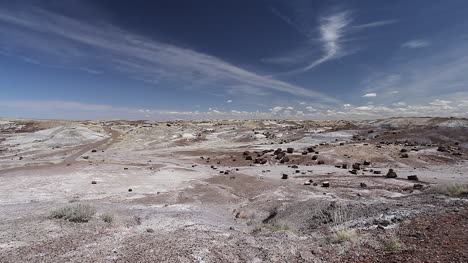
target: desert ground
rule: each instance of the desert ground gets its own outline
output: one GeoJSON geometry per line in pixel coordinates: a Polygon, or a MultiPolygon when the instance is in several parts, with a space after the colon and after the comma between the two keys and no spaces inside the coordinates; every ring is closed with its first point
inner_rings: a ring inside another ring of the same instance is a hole
{"type": "Polygon", "coordinates": [[[295,121],[289,120],[147,121],[110,120],[98,121],[36,120],[0,118],[0,262],[468,262],[468,118],[396,118],[362,121],[295,121]]]}

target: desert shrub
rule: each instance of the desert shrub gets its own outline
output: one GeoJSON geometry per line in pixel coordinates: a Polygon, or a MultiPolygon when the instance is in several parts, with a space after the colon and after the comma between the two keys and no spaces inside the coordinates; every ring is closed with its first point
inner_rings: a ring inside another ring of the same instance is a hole
{"type": "Polygon", "coordinates": [[[95,213],[96,212],[95,208],[89,205],[83,204],[79,204],[75,205],[67,206],[55,209],[51,211],[51,216],[52,218],[63,219],[72,222],[88,222],[95,213]]]}
{"type": "Polygon", "coordinates": [[[466,185],[454,183],[454,184],[443,185],[438,187],[437,188],[437,192],[441,193],[442,194],[450,196],[454,196],[464,194],[468,194],[468,185],[466,185]]]}
{"type": "Polygon", "coordinates": [[[114,219],[114,216],[112,214],[108,213],[105,213],[100,215],[101,220],[102,220],[107,223],[112,223],[114,219]]]}

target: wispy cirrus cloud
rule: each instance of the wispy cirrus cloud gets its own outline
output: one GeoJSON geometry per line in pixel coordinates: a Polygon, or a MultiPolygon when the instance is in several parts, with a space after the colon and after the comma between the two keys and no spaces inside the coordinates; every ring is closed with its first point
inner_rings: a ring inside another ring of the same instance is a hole
{"type": "Polygon", "coordinates": [[[345,31],[351,22],[350,11],[344,11],[328,16],[321,17],[320,22],[320,40],[322,43],[322,48],[324,51],[324,55],[319,59],[314,61],[307,66],[303,68],[303,71],[307,71],[327,61],[340,57],[344,53],[341,46],[341,41],[346,31],[345,31]]]}
{"type": "MultiPolygon", "coordinates": [[[[5,36],[4,41],[0,40],[0,45],[13,45],[16,53],[22,50],[39,50],[46,54],[51,54],[59,50],[65,51],[60,54],[72,63],[86,61],[99,62],[106,66],[108,70],[123,72],[132,78],[152,83],[165,82],[188,88],[206,89],[213,88],[219,89],[223,88],[226,92],[240,86],[259,90],[258,95],[264,91],[274,91],[286,93],[295,96],[303,96],[336,104],[337,100],[324,94],[270,77],[266,77],[226,62],[216,57],[192,50],[148,39],[131,33],[104,22],[92,24],[81,21],[29,5],[28,8],[20,10],[0,8],[0,23],[12,33],[23,36],[21,40],[5,36]],[[74,49],[74,53],[66,52],[74,49]],[[47,38],[46,44],[43,38],[47,38]]],[[[97,73],[98,71],[80,65],[75,66],[91,73],[97,73]]]]}
{"type": "Polygon", "coordinates": [[[376,21],[364,24],[357,25],[353,26],[353,28],[358,29],[364,29],[378,27],[387,25],[392,24],[397,22],[397,20],[382,20],[380,21],[376,21]]]}
{"type": "Polygon", "coordinates": [[[421,48],[426,47],[430,45],[430,41],[422,39],[415,39],[417,40],[412,40],[404,43],[400,46],[402,47],[407,48],[421,48]]]}
{"type": "MultiPolygon", "coordinates": [[[[297,61],[301,61],[305,59],[309,59],[308,64],[298,69],[291,70],[284,73],[276,74],[276,76],[295,74],[309,71],[324,63],[353,53],[354,51],[344,45],[346,41],[345,37],[353,33],[366,29],[389,25],[397,22],[397,20],[388,20],[374,21],[369,23],[357,25],[352,25],[353,21],[352,11],[348,10],[340,11],[320,16],[318,20],[318,25],[315,27],[303,19],[296,19],[293,17],[289,17],[275,9],[271,8],[272,12],[282,20],[293,28],[302,35],[308,39],[309,46],[296,51],[290,52],[286,56],[282,56],[264,59],[264,61],[276,64],[284,64],[288,65],[297,64],[297,61]],[[310,62],[310,58],[317,55],[316,48],[318,44],[321,49],[323,54],[310,62]],[[319,34],[317,38],[317,31],[319,34]]],[[[297,13],[303,13],[298,10],[297,13]]]]}

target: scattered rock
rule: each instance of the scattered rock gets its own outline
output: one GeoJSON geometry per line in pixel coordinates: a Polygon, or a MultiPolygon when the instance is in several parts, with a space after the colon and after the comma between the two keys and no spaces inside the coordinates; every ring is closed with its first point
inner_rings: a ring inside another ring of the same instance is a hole
{"type": "Polygon", "coordinates": [[[150,228],[148,228],[147,227],[146,232],[150,233],[154,233],[155,232],[154,229],[150,228]]]}
{"type": "Polygon", "coordinates": [[[313,157],[312,155],[312,160],[317,160],[318,158],[317,154],[316,156],[315,154],[313,157]]]}
{"type": "Polygon", "coordinates": [[[381,174],[381,171],[375,170],[374,169],[373,174],[381,174]]]}
{"type": "Polygon", "coordinates": [[[130,187],[128,190],[128,192],[132,192],[133,191],[130,187]]]}
{"type": "Polygon", "coordinates": [[[288,179],[288,175],[286,174],[282,174],[282,178],[280,179],[288,179]]]}
{"type": "Polygon", "coordinates": [[[292,154],[294,152],[294,148],[287,148],[287,153],[292,154]]]}
{"type": "Polygon", "coordinates": [[[406,153],[402,153],[404,154],[401,154],[400,158],[409,158],[409,155],[406,153]]]}
{"type": "Polygon", "coordinates": [[[363,187],[367,187],[368,186],[364,183],[360,183],[360,187],[365,188],[363,187]]]}
{"type": "Polygon", "coordinates": [[[319,160],[318,163],[320,165],[325,164],[324,160],[319,160]]]}
{"type": "Polygon", "coordinates": [[[92,149],[91,152],[94,153],[98,151],[96,149],[92,149]]]}
{"type": "Polygon", "coordinates": [[[91,184],[97,184],[97,181],[93,181],[95,180],[91,181],[91,184]]]}
{"type": "Polygon", "coordinates": [[[354,163],[352,166],[353,169],[356,170],[360,170],[360,165],[362,164],[358,163],[354,163]]]}
{"type": "Polygon", "coordinates": [[[322,185],[322,187],[329,187],[330,185],[330,183],[328,182],[323,182],[322,185]]]}
{"type": "Polygon", "coordinates": [[[396,171],[395,173],[393,169],[389,169],[389,170],[386,175],[386,178],[396,178],[397,176],[396,171]]]}

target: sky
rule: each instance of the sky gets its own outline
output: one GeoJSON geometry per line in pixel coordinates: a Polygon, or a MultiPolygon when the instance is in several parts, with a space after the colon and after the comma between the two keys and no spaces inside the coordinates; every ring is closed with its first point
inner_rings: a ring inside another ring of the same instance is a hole
{"type": "Polygon", "coordinates": [[[147,119],[156,120],[179,119],[372,119],[399,116],[443,116],[468,117],[468,0],[397,0],[389,1],[367,0],[327,1],[309,0],[133,0],[43,0],[0,0],[0,117],[55,119],[147,119]]]}

